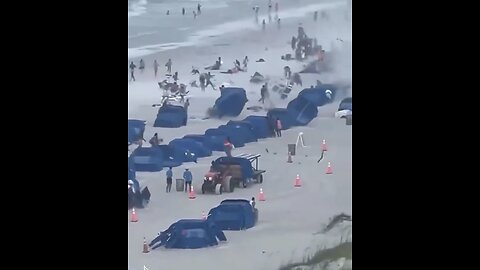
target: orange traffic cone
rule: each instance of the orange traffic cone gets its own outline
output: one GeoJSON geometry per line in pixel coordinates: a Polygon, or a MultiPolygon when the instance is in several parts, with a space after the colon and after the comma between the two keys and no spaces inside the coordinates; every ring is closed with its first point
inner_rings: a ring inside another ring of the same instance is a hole
{"type": "Polygon", "coordinates": [[[326,169],[326,174],[333,174],[332,167],[331,169],[331,164],[329,161],[326,169]]]}
{"type": "Polygon", "coordinates": [[[144,236],[143,247],[143,253],[149,253],[149,248],[146,241],[145,237],[144,236]]]}
{"type": "Polygon", "coordinates": [[[202,211],[202,219],[205,219],[203,220],[207,219],[207,216],[206,216],[204,211],[202,211]]]}
{"type": "Polygon", "coordinates": [[[193,186],[191,186],[188,196],[189,199],[195,199],[196,197],[194,191],[193,186]]]}
{"type": "Polygon", "coordinates": [[[295,187],[301,187],[301,181],[299,176],[298,173],[295,179],[294,186],[295,187]]]}
{"type": "Polygon", "coordinates": [[[292,153],[288,152],[288,156],[287,163],[293,163],[292,159],[291,154],[292,153]]]}
{"type": "Polygon", "coordinates": [[[138,219],[134,208],[132,208],[131,217],[131,222],[138,222],[138,219]]]}
{"type": "Polygon", "coordinates": [[[265,197],[264,195],[263,190],[261,187],[260,190],[258,197],[258,201],[265,201],[265,197]]]}
{"type": "Polygon", "coordinates": [[[325,138],[322,142],[321,149],[323,151],[327,151],[326,139],[325,141],[325,138]]]}

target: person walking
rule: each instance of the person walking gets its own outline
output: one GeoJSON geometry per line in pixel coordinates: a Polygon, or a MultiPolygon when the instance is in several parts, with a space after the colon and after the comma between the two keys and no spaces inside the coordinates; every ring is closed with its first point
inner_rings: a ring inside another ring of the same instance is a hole
{"type": "Polygon", "coordinates": [[[129,64],[130,72],[131,76],[130,81],[136,81],[134,74],[134,69],[135,71],[136,66],[133,62],[132,60],[130,66],[129,64]]]}
{"type": "Polygon", "coordinates": [[[185,181],[185,192],[190,191],[192,186],[192,181],[193,177],[191,172],[190,172],[188,168],[186,168],[183,174],[183,177],[185,181]]]}
{"type": "Polygon", "coordinates": [[[167,184],[166,189],[166,193],[170,193],[173,179],[173,176],[172,167],[169,167],[169,168],[166,173],[166,180],[167,184]]]}
{"type": "Polygon", "coordinates": [[[276,120],[275,124],[276,124],[275,128],[276,134],[277,137],[281,137],[281,132],[282,126],[281,121],[277,116],[276,120]]]}

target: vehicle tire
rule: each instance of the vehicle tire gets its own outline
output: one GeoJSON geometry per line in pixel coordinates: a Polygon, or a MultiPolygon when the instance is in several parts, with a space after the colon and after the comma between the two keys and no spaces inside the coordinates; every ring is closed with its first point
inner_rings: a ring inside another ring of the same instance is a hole
{"type": "Polygon", "coordinates": [[[223,190],[223,186],[220,184],[216,184],[215,189],[215,194],[220,195],[222,194],[223,190]]]}
{"type": "Polygon", "coordinates": [[[232,187],[230,186],[233,184],[235,184],[231,182],[231,176],[226,176],[223,181],[222,185],[224,190],[224,192],[232,192],[230,191],[232,187]]]}

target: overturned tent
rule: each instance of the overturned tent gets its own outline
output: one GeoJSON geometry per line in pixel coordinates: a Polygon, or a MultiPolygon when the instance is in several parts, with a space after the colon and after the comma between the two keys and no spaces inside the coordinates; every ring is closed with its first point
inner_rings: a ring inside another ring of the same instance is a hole
{"type": "Polygon", "coordinates": [[[175,167],[179,166],[184,162],[195,162],[197,161],[197,157],[188,150],[170,145],[158,145],[160,146],[155,146],[162,152],[163,158],[163,167],[175,167]]]}
{"type": "Polygon", "coordinates": [[[212,115],[220,118],[224,116],[230,116],[234,117],[239,115],[242,111],[244,107],[248,100],[247,101],[246,91],[242,88],[226,87],[221,90],[221,96],[216,100],[212,111],[212,115]]]}
{"type": "Polygon", "coordinates": [[[264,138],[271,137],[273,131],[271,128],[271,124],[269,123],[269,119],[265,116],[259,116],[251,115],[242,120],[242,122],[247,122],[251,124],[253,128],[253,132],[254,132],[257,138],[264,138]]]}
{"type": "Polygon", "coordinates": [[[139,140],[143,139],[145,128],[145,121],[141,120],[128,119],[128,145],[129,145],[139,140]]]}
{"type": "Polygon", "coordinates": [[[308,100],[301,96],[299,96],[288,103],[287,108],[290,112],[297,126],[302,126],[306,125],[316,117],[317,117],[318,113],[317,107],[308,100]]]}
{"type": "Polygon", "coordinates": [[[133,160],[133,165],[136,171],[145,172],[152,172],[161,171],[163,166],[163,157],[164,159],[162,152],[158,148],[154,147],[145,148],[140,146],[139,148],[135,149],[131,155],[131,159],[133,160]]]}
{"type": "Polygon", "coordinates": [[[185,249],[195,249],[218,245],[218,241],[225,241],[227,240],[223,232],[211,221],[200,219],[183,219],[174,223],[166,230],[159,233],[158,236],[149,243],[150,249],[156,249],[162,246],[166,248],[185,249]]]}
{"type": "Polygon", "coordinates": [[[205,131],[205,135],[208,136],[218,136],[223,138],[222,142],[222,146],[225,139],[229,138],[231,143],[236,147],[242,147],[245,145],[245,141],[243,139],[239,134],[235,134],[234,130],[230,128],[217,128],[215,129],[208,129],[205,131]]]}
{"type": "Polygon", "coordinates": [[[347,110],[353,111],[352,110],[352,97],[347,97],[342,100],[339,105],[338,111],[347,110]]]}
{"type": "Polygon", "coordinates": [[[291,113],[288,109],[282,108],[276,108],[272,109],[267,112],[267,116],[271,125],[275,125],[274,124],[277,118],[281,121],[282,129],[283,130],[289,129],[293,126],[295,126],[296,122],[291,113]]]}
{"type": "Polygon", "coordinates": [[[338,88],[334,85],[330,84],[323,84],[314,88],[308,88],[303,90],[299,93],[298,97],[303,97],[309,101],[313,104],[318,107],[329,103],[333,103],[337,89],[338,88]]]}
{"type": "Polygon", "coordinates": [[[159,109],[153,126],[156,127],[175,128],[187,125],[187,113],[184,107],[175,105],[170,105],[168,104],[163,106],[159,109]]]}
{"type": "Polygon", "coordinates": [[[206,147],[205,147],[203,143],[192,139],[182,138],[184,139],[175,139],[170,142],[169,145],[170,146],[182,149],[186,152],[188,151],[194,154],[197,158],[211,156],[212,152],[210,148],[206,147]]]}
{"type": "Polygon", "coordinates": [[[235,131],[241,133],[244,138],[246,143],[252,142],[256,142],[257,141],[257,137],[254,131],[254,127],[250,122],[246,121],[234,121],[232,120],[227,123],[227,126],[231,126],[235,131]]]}
{"type": "Polygon", "coordinates": [[[252,207],[248,200],[240,199],[228,199],[222,201],[218,207],[212,208],[209,212],[208,216],[208,220],[213,222],[217,225],[220,230],[245,230],[254,227],[258,219],[258,210],[252,207]]]}

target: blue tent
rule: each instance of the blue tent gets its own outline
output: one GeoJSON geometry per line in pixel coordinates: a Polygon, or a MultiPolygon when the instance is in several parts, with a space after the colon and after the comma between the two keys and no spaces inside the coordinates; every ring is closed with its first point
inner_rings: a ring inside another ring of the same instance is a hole
{"type": "Polygon", "coordinates": [[[153,126],[156,127],[175,128],[187,125],[187,113],[184,107],[180,106],[172,105],[165,105],[160,108],[153,126]]]}
{"type": "Polygon", "coordinates": [[[235,147],[242,147],[245,145],[243,139],[238,134],[234,134],[234,132],[232,129],[228,129],[224,128],[220,129],[216,128],[218,129],[208,129],[205,131],[205,135],[208,136],[212,136],[212,135],[216,136],[223,137],[222,145],[223,145],[223,141],[228,137],[230,137],[230,140],[235,147]]]}
{"type": "Polygon", "coordinates": [[[210,149],[213,151],[224,151],[224,142],[227,137],[225,134],[217,135],[209,134],[211,135],[204,135],[204,139],[206,144],[208,144],[210,149]]]}
{"type": "Polygon", "coordinates": [[[145,129],[145,121],[141,120],[128,119],[128,145],[132,144],[134,142],[139,140],[143,138],[144,133],[145,129]]]}
{"type": "Polygon", "coordinates": [[[330,103],[334,101],[337,89],[337,86],[330,84],[323,84],[315,88],[308,88],[301,91],[298,96],[299,97],[301,96],[308,100],[318,107],[330,103]]]}
{"type": "Polygon", "coordinates": [[[299,96],[288,103],[288,107],[287,105],[287,110],[289,110],[295,121],[295,125],[302,126],[306,125],[316,117],[317,117],[318,113],[317,107],[308,100],[301,96],[299,96]]]}
{"type": "Polygon", "coordinates": [[[195,162],[197,161],[197,157],[190,152],[190,151],[180,148],[168,145],[158,145],[160,146],[155,146],[162,152],[163,158],[163,167],[175,167],[179,166],[184,162],[195,162]]]}
{"type": "Polygon", "coordinates": [[[246,91],[242,88],[225,87],[221,92],[221,96],[216,100],[213,108],[214,114],[219,117],[228,116],[232,116],[234,117],[239,115],[242,111],[244,107],[248,100],[247,101],[246,91]]]}
{"type": "Polygon", "coordinates": [[[136,171],[148,172],[152,172],[161,171],[163,166],[163,155],[161,151],[155,147],[153,148],[146,148],[140,147],[135,149],[131,155],[134,165],[136,171]]]}
{"type": "Polygon", "coordinates": [[[252,142],[256,142],[257,141],[257,137],[254,131],[254,127],[250,122],[246,121],[234,121],[232,120],[227,123],[227,126],[231,126],[235,131],[241,133],[244,138],[246,143],[252,142]]]}
{"type": "Polygon", "coordinates": [[[348,110],[352,111],[352,97],[346,97],[348,98],[345,98],[340,102],[339,106],[338,111],[344,110],[348,110]]]}
{"type": "Polygon", "coordinates": [[[235,200],[231,199],[227,199],[222,201],[218,206],[210,210],[208,216],[208,220],[210,220],[216,224],[220,230],[244,230],[253,227],[256,223],[258,218],[258,214],[255,210],[250,204],[248,200],[239,199],[235,200]]]}
{"type": "Polygon", "coordinates": [[[269,119],[265,116],[260,116],[250,115],[241,121],[248,122],[253,126],[253,131],[255,134],[257,138],[264,138],[271,137],[272,132],[270,126],[269,119]]]}
{"type": "MultiPolygon", "coordinates": [[[[256,140],[253,134],[249,134],[247,130],[243,130],[245,129],[241,126],[237,128],[236,126],[232,125],[221,125],[216,129],[226,132],[232,141],[238,141],[244,144],[251,142],[252,142],[252,138],[255,142],[256,140]]],[[[237,145],[234,146],[237,147],[237,145]]]]}
{"type": "Polygon", "coordinates": [[[282,130],[284,130],[288,129],[293,126],[295,126],[296,122],[292,115],[290,111],[284,108],[275,108],[273,109],[272,109],[267,112],[267,117],[270,119],[268,120],[273,122],[278,118],[280,119],[282,126],[282,130]]]}
{"type": "Polygon", "coordinates": [[[193,139],[189,139],[183,138],[185,139],[176,139],[172,140],[169,144],[169,146],[175,147],[190,151],[192,153],[194,153],[197,158],[211,156],[212,152],[210,148],[203,146],[205,145],[201,142],[197,141],[193,139]]]}
{"type": "Polygon", "coordinates": [[[160,232],[158,236],[150,242],[149,246],[153,249],[155,249],[165,245],[165,248],[188,249],[195,249],[218,245],[218,241],[225,241],[227,240],[224,233],[211,221],[200,219],[182,219],[171,225],[167,230],[160,232]]]}
{"type": "MultiPolygon", "coordinates": [[[[215,148],[209,138],[203,134],[188,134],[184,136],[183,139],[190,139],[194,140],[203,144],[203,146],[211,150],[212,151],[214,151],[214,147],[215,148]]],[[[218,151],[222,151],[224,150],[220,150],[218,151]]]]}

